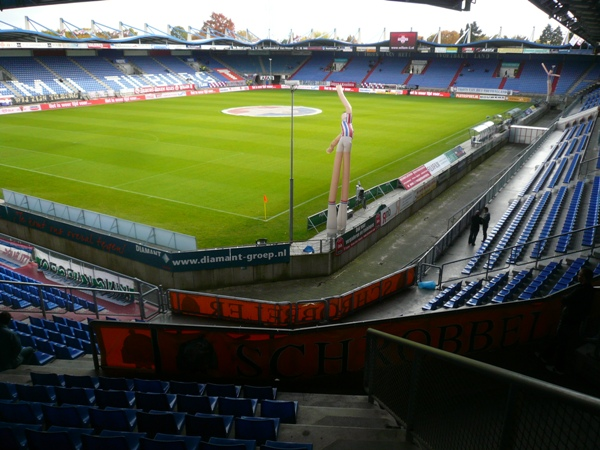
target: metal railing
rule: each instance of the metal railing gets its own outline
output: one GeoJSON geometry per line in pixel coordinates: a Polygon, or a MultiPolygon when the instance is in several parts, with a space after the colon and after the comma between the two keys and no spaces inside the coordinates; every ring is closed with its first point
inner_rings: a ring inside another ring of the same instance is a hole
{"type": "MultiPolygon", "coordinates": [[[[555,124],[547,130],[546,134],[528,147],[517,161],[511,166],[497,177],[497,181],[480,197],[469,206],[464,207],[460,210],[461,216],[456,220],[456,214],[452,215],[453,224],[449,223],[449,230],[426,252],[425,252],[419,262],[420,266],[424,264],[429,265],[435,265],[437,260],[455,241],[470,224],[470,218],[475,211],[481,209],[493,199],[504,187],[520,170],[530,157],[540,148],[544,141],[546,135],[554,130],[555,124]]],[[[421,280],[423,273],[419,271],[418,280],[421,280]]]]}
{"type": "MultiPolygon", "coordinates": [[[[480,255],[477,266],[480,270],[473,270],[468,274],[461,274],[445,278],[444,274],[450,272],[454,274],[460,273],[462,269],[474,256],[470,256],[438,264],[421,263],[418,273],[423,274],[431,268],[438,269],[438,278],[437,283],[439,288],[446,282],[476,277],[490,278],[490,274],[506,270],[510,267],[518,268],[524,266],[529,266],[537,269],[541,261],[556,260],[575,254],[579,256],[584,253],[592,255],[597,247],[595,238],[591,246],[571,245],[572,249],[562,253],[558,253],[549,250],[551,244],[555,243],[561,236],[569,236],[571,242],[578,241],[585,232],[593,229],[596,237],[600,232],[600,225],[595,225],[563,233],[555,234],[547,237],[505,247],[501,250],[492,249],[480,255]],[[526,252],[533,248],[538,243],[545,243],[545,250],[539,252],[536,257],[525,257],[526,252]],[[522,257],[516,262],[507,262],[506,260],[514,249],[520,249],[522,257]],[[499,257],[491,268],[490,259],[496,253],[499,257]]],[[[513,236],[513,240],[517,240],[517,236],[513,236]]]]}
{"type": "Polygon", "coordinates": [[[367,348],[364,385],[370,401],[375,401],[391,413],[399,423],[406,427],[408,439],[419,443],[421,448],[450,450],[455,449],[587,449],[598,448],[600,444],[600,400],[592,397],[519,374],[378,331],[370,329],[367,333],[367,348]]]}

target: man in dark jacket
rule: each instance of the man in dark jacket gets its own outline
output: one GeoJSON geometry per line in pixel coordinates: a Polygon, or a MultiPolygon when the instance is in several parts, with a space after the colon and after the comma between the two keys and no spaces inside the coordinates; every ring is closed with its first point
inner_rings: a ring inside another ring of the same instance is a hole
{"type": "Polygon", "coordinates": [[[2,311],[0,314],[0,371],[16,368],[23,363],[29,363],[35,351],[35,349],[31,347],[22,347],[18,334],[9,328],[10,323],[12,318],[10,313],[6,311],[2,311]]]}

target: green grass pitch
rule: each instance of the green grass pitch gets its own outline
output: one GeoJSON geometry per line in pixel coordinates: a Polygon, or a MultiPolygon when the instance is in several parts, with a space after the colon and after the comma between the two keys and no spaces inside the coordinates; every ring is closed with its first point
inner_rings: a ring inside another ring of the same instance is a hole
{"type": "MultiPolygon", "coordinates": [[[[258,105],[290,105],[291,95],[288,90],[229,93],[1,116],[0,121],[0,187],[29,195],[195,236],[200,248],[253,244],[257,238],[267,238],[269,242],[286,242],[289,235],[289,207],[291,124],[290,118],[242,117],[223,114],[222,110],[234,107],[258,105]],[[263,196],[268,198],[266,220],[264,214],[263,196]]],[[[352,154],[350,195],[358,179],[366,189],[398,177],[469,138],[468,129],[487,118],[515,107],[512,103],[348,93],[347,97],[353,106],[355,135],[352,154]]],[[[308,239],[312,234],[306,230],[306,217],[326,208],[334,156],[324,150],[338,133],[342,108],[336,93],[297,90],[294,99],[295,106],[321,108],[322,114],[294,118],[294,240],[308,239]]]]}

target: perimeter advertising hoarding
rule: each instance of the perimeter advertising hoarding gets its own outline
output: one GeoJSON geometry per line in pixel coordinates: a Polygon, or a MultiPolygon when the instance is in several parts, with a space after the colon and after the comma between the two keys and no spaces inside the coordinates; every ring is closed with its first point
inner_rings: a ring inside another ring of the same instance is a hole
{"type": "Polygon", "coordinates": [[[390,47],[389,47],[391,51],[416,51],[417,41],[417,32],[390,32],[390,47]]]}
{"type": "Polygon", "coordinates": [[[91,324],[100,345],[101,369],[126,369],[133,376],[140,374],[199,376],[205,378],[236,380],[240,382],[283,380],[298,382],[327,377],[347,377],[361,372],[364,367],[367,329],[372,328],[453,353],[465,355],[518,346],[545,337],[555,329],[560,315],[560,299],[556,297],[537,301],[529,301],[402,317],[392,317],[382,320],[320,326],[302,330],[294,330],[204,326],[184,326],[95,320],[91,324]]]}
{"type": "Polygon", "coordinates": [[[190,251],[181,252],[177,251],[170,252],[99,232],[95,230],[64,222],[30,212],[18,210],[6,205],[0,209],[0,219],[15,223],[24,226],[79,244],[91,247],[118,256],[141,262],[150,266],[173,272],[184,272],[189,271],[276,264],[281,263],[290,263],[290,244],[271,244],[264,246],[253,246],[190,251]]]}

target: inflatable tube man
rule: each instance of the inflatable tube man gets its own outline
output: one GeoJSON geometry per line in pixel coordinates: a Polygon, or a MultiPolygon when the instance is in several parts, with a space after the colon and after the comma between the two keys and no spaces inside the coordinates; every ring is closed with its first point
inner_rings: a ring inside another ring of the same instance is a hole
{"type": "Polygon", "coordinates": [[[352,122],[352,107],[345,97],[342,86],[338,84],[337,89],[337,94],[345,108],[345,112],[341,115],[341,132],[331,143],[327,149],[327,153],[331,153],[336,147],[336,151],[328,200],[327,237],[335,237],[337,233],[343,233],[346,227],[350,174],[350,162],[352,143],[354,133],[352,122]],[[339,210],[336,214],[336,198],[340,175],[342,173],[342,186],[339,210]]]}

